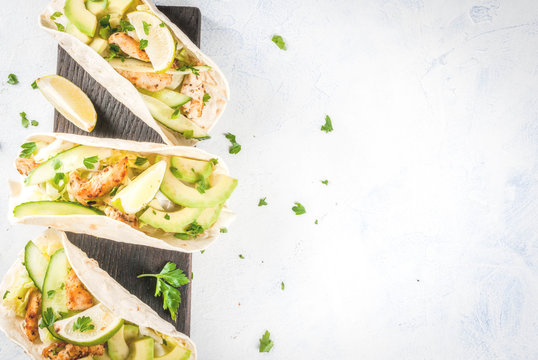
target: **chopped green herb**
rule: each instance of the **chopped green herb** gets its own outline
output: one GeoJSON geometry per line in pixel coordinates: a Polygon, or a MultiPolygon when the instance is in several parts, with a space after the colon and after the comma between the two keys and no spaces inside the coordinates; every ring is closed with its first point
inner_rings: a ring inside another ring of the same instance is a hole
{"type": "Polygon", "coordinates": [[[241,254],[239,254],[239,258],[241,259],[245,259],[245,257],[241,254]]]}
{"type": "Polygon", "coordinates": [[[176,322],[178,309],[181,302],[181,295],[178,289],[180,286],[188,284],[189,280],[182,270],[177,268],[176,263],[168,262],[163,268],[159,274],[142,274],[138,276],[138,278],[145,277],[154,277],[157,279],[156,290],[154,296],[157,297],[163,294],[163,306],[164,310],[169,310],[172,319],[176,322]]]}
{"type": "Polygon", "coordinates": [[[135,161],[135,165],[137,166],[141,166],[145,164],[148,160],[147,158],[139,157],[137,157],[135,161]]]}
{"type": "Polygon", "coordinates": [[[58,170],[62,165],[62,163],[60,159],[56,159],[53,164],[53,166],[54,170],[58,170]]]}
{"type": "Polygon", "coordinates": [[[330,115],[326,115],[325,120],[325,124],[321,126],[321,131],[325,131],[327,133],[332,132],[333,130],[332,122],[330,117],[328,116],[330,115]]]}
{"type": "Polygon", "coordinates": [[[236,136],[230,133],[226,133],[225,136],[231,143],[231,145],[229,149],[229,153],[232,154],[237,154],[241,149],[241,145],[236,142],[236,136]]]}
{"type": "Polygon", "coordinates": [[[262,337],[259,341],[260,342],[259,347],[259,352],[269,352],[272,348],[274,344],[272,340],[270,339],[270,335],[269,331],[266,330],[266,331],[262,337]]]}
{"type": "Polygon", "coordinates": [[[20,113],[21,119],[21,123],[24,128],[28,128],[30,121],[27,119],[25,111],[20,113]]]}
{"type": "Polygon", "coordinates": [[[146,35],[149,35],[149,32],[151,24],[149,24],[144,21],[142,21],[143,26],[143,30],[146,35]]]}
{"type": "Polygon", "coordinates": [[[203,97],[203,100],[204,104],[208,102],[211,98],[211,96],[207,93],[205,93],[203,97]]]}
{"type": "Polygon", "coordinates": [[[119,188],[119,186],[115,186],[111,191],[109,194],[110,196],[114,196],[117,192],[119,188]]]}
{"type": "Polygon", "coordinates": [[[318,224],[318,220],[316,218],[315,222],[316,226],[318,224]]]}
{"type": "Polygon", "coordinates": [[[204,250],[201,250],[200,252],[202,255],[205,251],[205,248],[204,250]]]}
{"type": "Polygon", "coordinates": [[[35,120],[31,120],[31,125],[34,126],[38,126],[39,124],[39,122],[35,120]]]}
{"type": "Polygon", "coordinates": [[[281,290],[284,290],[285,289],[285,285],[284,282],[281,282],[281,290]]]}
{"type": "Polygon", "coordinates": [[[164,217],[166,220],[170,220],[170,216],[167,212],[167,215],[166,213],[164,217]]]}
{"type": "Polygon", "coordinates": [[[57,185],[61,184],[60,183],[60,181],[63,181],[66,177],[64,173],[56,173],[53,179],[53,182],[57,185]]]}
{"type": "Polygon", "coordinates": [[[3,296],[3,300],[6,299],[7,295],[11,292],[8,290],[6,290],[3,296]]]}
{"type": "Polygon", "coordinates": [[[49,306],[44,313],[43,311],[41,322],[39,324],[39,328],[43,328],[52,326],[54,323],[56,319],[56,315],[54,313],[53,309],[49,306]]]}
{"type": "Polygon", "coordinates": [[[165,27],[165,23],[163,22],[162,22],[158,25],[161,27],[165,27]]]}
{"type": "Polygon", "coordinates": [[[182,71],[191,70],[191,73],[195,75],[195,76],[199,76],[199,70],[195,67],[192,65],[184,65],[180,67],[176,70],[182,71]]]}
{"type": "Polygon", "coordinates": [[[156,211],[154,210],[152,210],[153,215],[156,215],[156,211]]]}
{"type": "Polygon", "coordinates": [[[34,81],[31,85],[31,86],[33,89],[37,89],[38,87],[36,81],[34,81]]]}
{"type": "Polygon", "coordinates": [[[8,75],[8,78],[7,83],[13,85],[18,84],[19,82],[17,76],[14,74],[12,73],[8,75]]]}
{"type": "Polygon", "coordinates": [[[128,21],[124,20],[120,20],[120,24],[121,32],[134,31],[135,31],[135,29],[133,25],[128,21]]]}
{"type": "Polygon", "coordinates": [[[96,155],[94,156],[88,157],[83,159],[83,163],[86,168],[89,169],[94,169],[94,165],[98,162],[98,156],[96,155]]]}
{"type": "Polygon", "coordinates": [[[91,330],[94,330],[95,328],[94,324],[92,324],[92,319],[87,316],[83,316],[78,318],[77,319],[73,325],[73,331],[77,331],[84,332],[91,330]]]}
{"type": "Polygon", "coordinates": [[[148,46],[148,40],[144,39],[140,39],[139,45],[139,49],[143,50],[144,49],[148,46]]]}
{"type": "Polygon", "coordinates": [[[295,202],[295,206],[292,207],[292,209],[295,213],[297,215],[301,215],[306,213],[306,211],[303,205],[298,202],[295,202]]]}
{"type": "Polygon", "coordinates": [[[61,12],[57,11],[53,13],[50,17],[51,20],[56,20],[56,18],[61,17],[63,14],[61,12]]]}
{"type": "Polygon", "coordinates": [[[174,236],[175,237],[179,239],[185,240],[189,240],[191,238],[188,234],[184,233],[175,233],[174,236]]]}
{"type": "Polygon", "coordinates": [[[101,27],[99,30],[99,36],[104,39],[108,39],[112,32],[110,26],[104,26],[106,27],[101,27]]]}
{"type": "Polygon", "coordinates": [[[200,177],[200,178],[197,182],[196,189],[197,189],[199,193],[204,194],[206,190],[207,190],[210,188],[209,184],[205,179],[204,177],[200,177]]]}
{"type": "Polygon", "coordinates": [[[328,185],[328,180],[322,180],[321,183],[325,185],[328,185]]]}
{"type": "Polygon", "coordinates": [[[103,16],[99,21],[101,27],[109,27],[110,25],[110,14],[106,14],[108,15],[103,16]]]}
{"type": "Polygon", "coordinates": [[[213,165],[217,165],[218,163],[218,159],[216,158],[212,158],[209,160],[213,165]]]}
{"type": "Polygon", "coordinates": [[[174,112],[172,113],[171,118],[173,119],[177,119],[179,116],[180,112],[180,108],[178,108],[180,107],[176,108],[174,112]]]}
{"type": "Polygon", "coordinates": [[[64,290],[65,286],[65,283],[62,283],[60,287],[61,290],[64,290]]]}
{"type": "Polygon", "coordinates": [[[22,150],[23,149],[19,155],[20,158],[28,158],[36,151],[37,147],[36,143],[34,142],[28,142],[21,145],[22,150]]]}
{"type": "Polygon", "coordinates": [[[272,38],[272,41],[282,50],[287,50],[287,48],[285,42],[282,37],[283,36],[278,35],[274,35],[272,38]]]}
{"type": "Polygon", "coordinates": [[[63,25],[59,23],[55,22],[55,24],[57,27],[58,31],[65,32],[65,28],[64,25],[63,25]]]}
{"type": "Polygon", "coordinates": [[[124,56],[120,54],[120,49],[118,45],[114,44],[109,44],[109,54],[108,59],[117,58],[124,59],[124,56]]]}
{"type": "Polygon", "coordinates": [[[47,291],[47,297],[50,298],[54,297],[54,296],[56,292],[55,290],[51,290],[47,291]]]}
{"type": "Polygon", "coordinates": [[[194,222],[189,225],[185,230],[185,232],[193,237],[197,237],[196,236],[204,231],[203,227],[199,225],[195,220],[194,222]]]}
{"type": "Polygon", "coordinates": [[[228,232],[227,228],[220,228],[220,233],[227,233],[228,232]]]}
{"type": "Polygon", "coordinates": [[[266,201],[266,197],[259,199],[258,205],[259,207],[268,205],[266,201]]]}

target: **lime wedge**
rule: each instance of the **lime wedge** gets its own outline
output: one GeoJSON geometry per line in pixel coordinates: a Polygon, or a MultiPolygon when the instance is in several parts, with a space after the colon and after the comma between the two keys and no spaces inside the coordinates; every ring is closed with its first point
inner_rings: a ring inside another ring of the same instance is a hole
{"type": "Polygon", "coordinates": [[[71,317],[57,321],[53,326],[55,336],[69,343],[81,346],[91,346],[101,344],[105,342],[110,338],[122,327],[124,320],[115,316],[101,303],[90,308],[71,317]],[[87,326],[80,328],[81,323],[87,326]],[[93,326],[90,330],[91,324],[93,326]]]}
{"type": "Polygon", "coordinates": [[[85,93],[77,86],[65,78],[58,75],[50,75],[36,79],[36,83],[39,89],[45,97],[55,108],[59,112],[66,118],[76,126],[81,129],[90,132],[94,129],[97,119],[97,115],[94,107],[91,101],[85,93]]]}
{"type": "Polygon", "coordinates": [[[139,39],[147,40],[148,44],[145,50],[156,72],[162,72],[170,68],[175,58],[175,41],[170,31],[166,26],[162,27],[159,25],[163,22],[157,16],[145,11],[135,11],[127,14],[128,21],[134,26],[137,35],[139,39]],[[146,25],[146,29],[144,29],[144,22],[146,25]]]}
{"type": "Polygon", "coordinates": [[[112,200],[112,205],[121,209],[128,214],[133,214],[139,211],[151,201],[155,196],[163,180],[167,165],[166,161],[162,160],[151,166],[139,175],[124,188],[117,193],[112,200]]]}

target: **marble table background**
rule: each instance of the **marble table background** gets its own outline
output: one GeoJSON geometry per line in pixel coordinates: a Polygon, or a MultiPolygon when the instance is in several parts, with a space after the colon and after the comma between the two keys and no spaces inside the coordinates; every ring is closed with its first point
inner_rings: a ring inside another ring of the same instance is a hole
{"type": "MultiPolygon", "coordinates": [[[[308,0],[226,0],[168,1],[157,4],[198,6],[203,14],[202,47],[221,67],[231,83],[232,101],[203,149],[223,155],[240,184],[229,204],[239,215],[227,234],[203,254],[195,254],[192,311],[192,338],[198,345],[200,359],[529,359],[538,358],[538,72],[538,2],[529,0],[399,0],[308,0]],[[234,132],[243,149],[238,155],[228,155],[224,132],[234,132]],[[258,354],[258,340],[267,328],[275,344],[270,353],[258,354]],[[326,113],[332,117],[335,131],[329,134],[319,131],[326,113]],[[273,34],[283,35],[289,50],[281,51],[270,41],[273,34]],[[296,200],[306,206],[307,214],[298,217],[290,210],[296,200]],[[268,207],[257,207],[258,198],[267,197],[268,207]]],[[[47,5],[45,0],[4,1],[0,45],[0,163],[3,169],[2,214],[0,221],[0,273],[4,273],[25,242],[42,230],[37,227],[7,224],[7,178],[17,177],[12,162],[25,135],[52,130],[52,108],[30,84],[36,77],[56,72],[56,43],[36,26],[37,14],[47,5]],[[40,126],[22,129],[19,114],[22,110],[40,126]],[[8,73],[17,73],[20,83],[14,87],[6,83],[8,73]]],[[[27,359],[21,350],[1,335],[0,359],[27,359]]]]}

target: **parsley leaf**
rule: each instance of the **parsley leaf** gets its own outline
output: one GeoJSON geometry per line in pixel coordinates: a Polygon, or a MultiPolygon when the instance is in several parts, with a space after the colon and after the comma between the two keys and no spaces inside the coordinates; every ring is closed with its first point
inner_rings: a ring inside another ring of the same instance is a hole
{"type": "Polygon", "coordinates": [[[196,236],[204,231],[203,227],[199,225],[195,220],[194,222],[187,226],[184,233],[176,233],[175,232],[174,237],[184,240],[187,240],[192,238],[196,238],[196,236]]]}
{"type": "Polygon", "coordinates": [[[165,23],[163,22],[162,22],[158,25],[161,27],[165,27],[165,23]]]}
{"type": "Polygon", "coordinates": [[[227,228],[220,228],[220,233],[227,233],[228,232],[227,228]]]}
{"type": "Polygon", "coordinates": [[[245,257],[241,254],[239,254],[239,258],[241,259],[245,259],[245,257]]]}
{"type": "Polygon", "coordinates": [[[197,182],[196,189],[197,189],[199,193],[204,194],[206,190],[207,190],[210,188],[209,184],[205,179],[204,177],[200,177],[200,178],[197,182]]]}
{"type": "Polygon", "coordinates": [[[178,268],[176,264],[169,261],[163,268],[159,274],[142,274],[138,276],[138,278],[147,277],[154,277],[157,279],[156,290],[154,296],[157,297],[162,294],[163,298],[163,309],[169,310],[172,320],[177,321],[177,314],[181,300],[181,295],[178,289],[180,286],[188,284],[189,280],[182,270],[178,268]]]}
{"type": "Polygon", "coordinates": [[[209,160],[213,165],[217,165],[218,163],[218,159],[216,158],[212,158],[209,160]]]}
{"type": "Polygon", "coordinates": [[[6,290],[3,296],[3,300],[6,299],[7,295],[11,292],[8,290],[6,290]]]}
{"type": "Polygon", "coordinates": [[[316,218],[315,222],[316,226],[318,224],[318,220],[316,218]]]}
{"type": "Polygon", "coordinates": [[[37,89],[38,87],[36,81],[34,81],[31,85],[31,86],[33,89],[37,89]]]}
{"type": "Polygon", "coordinates": [[[95,328],[94,324],[92,324],[92,319],[87,316],[83,316],[78,318],[77,319],[73,325],[73,331],[77,331],[83,332],[91,330],[94,330],[95,328]]]}
{"type": "Polygon", "coordinates": [[[54,323],[56,319],[56,315],[54,313],[53,309],[49,306],[43,314],[42,313],[42,318],[40,323],[39,324],[39,328],[43,328],[52,326],[54,323]]]}
{"type": "Polygon", "coordinates": [[[65,28],[64,25],[63,25],[59,23],[55,22],[55,24],[57,27],[58,31],[65,32],[65,28]]]}
{"type": "Polygon", "coordinates": [[[179,107],[172,113],[171,118],[173,119],[177,119],[179,116],[180,112],[180,108],[179,107]]]}
{"type": "Polygon", "coordinates": [[[120,49],[118,45],[114,44],[109,44],[109,54],[108,59],[117,58],[124,60],[124,56],[120,54],[120,49]]]}
{"type": "Polygon", "coordinates": [[[142,21],[143,26],[143,30],[146,35],[149,35],[149,32],[151,24],[149,24],[144,21],[142,21]]]}
{"type": "Polygon", "coordinates": [[[34,142],[28,142],[21,145],[22,150],[23,149],[19,155],[20,158],[28,158],[36,151],[37,147],[36,143],[34,142]]]}
{"type": "Polygon", "coordinates": [[[39,124],[39,122],[35,120],[31,120],[31,125],[34,126],[38,126],[39,124]]]}
{"type": "Polygon", "coordinates": [[[115,186],[110,192],[109,194],[110,196],[114,196],[117,192],[119,188],[119,186],[115,186]]]}
{"type": "Polygon", "coordinates": [[[262,337],[259,341],[260,342],[259,347],[259,352],[269,352],[272,348],[274,344],[272,340],[270,338],[270,334],[268,330],[266,330],[266,331],[262,337]]]}
{"type": "Polygon", "coordinates": [[[24,128],[28,128],[30,121],[27,119],[25,111],[20,113],[21,119],[21,123],[24,128]]]}
{"type": "Polygon", "coordinates": [[[141,166],[145,164],[148,160],[147,158],[139,157],[137,157],[134,164],[137,166],[141,166]]]}
{"type": "Polygon", "coordinates": [[[62,163],[60,159],[56,159],[53,164],[53,166],[54,170],[58,170],[62,165],[62,163]]]}
{"type": "Polygon", "coordinates": [[[298,202],[295,202],[295,206],[292,207],[292,209],[295,213],[297,215],[301,215],[306,213],[306,211],[303,205],[298,202]]]}
{"type": "Polygon", "coordinates": [[[148,46],[148,40],[144,39],[140,39],[139,45],[139,49],[143,50],[144,49],[148,46]]]}
{"type": "Polygon", "coordinates": [[[47,297],[50,298],[54,297],[54,296],[56,292],[55,290],[51,290],[47,291],[47,297]]]}
{"type": "Polygon", "coordinates": [[[325,185],[328,185],[328,180],[322,180],[321,183],[325,185]]]}
{"type": "Polygon", "coordinates": [[[237,154],[241,149],[241,145],[236,142],[236,136],[230,133],[226,133],[225,136],[231,143],[231,145],[229,149],[229,153],[232,154],[237,154]]]}
{"type": "Polygon", "coordinates": [[[266,197],[259,199],[258,205],[259,207],[268,205],[266,201],[266,197]]]}
{"type": "Polygon", "coordinates": [[[205,105],[211,98],[211,96],[207,93],[205,93],[203,97],[203,101],[205,105]]]}
{"type": "Polygon", "coordinates": [[[99,20],[101,27],[105,27],[110,26],[110,14],[108,14],[104,16],[99,20]]]}
{"type": "Polygon", "coordinates": [[[64,173],[56,173],[53,179],[53,182],[57,185],[59,185],[61,180],[62,181],[65,180],[66,177],[64,173]]]}
{"type": "Polygon", "coordinates": [[[122,32],[133,31],[135,31],[135,29],[133,25],[128,21],[124,20],[120,20],[121,33],[122,32]]]}
{"type": "Polygon", "coordinates": [[[282,37],[283,36],[278,35],[274,35],[272,38],[272,41],[282,50],[287,50],[287,48],[285,42],[282,37]]]}
{"type": "Polygon", "coordinates": [[[195,76],[199,76],[199,70],[195,67],[192,65],[184,65],[180,67],[176,70],[182,71],[191,70],[191,73],[195,75],[195,76]]]}
{"type": "Polygon", "coordinates": [[[94,163],[95,165],[98,161],[98,156],[96,155],[94,156],[88,157],[83,159],[83,163],[86,168],[89,169],[94,169],[94,163]]]}
{"type": "Polygon", "coordinates": [[[205,248],[204,250],[201,250],[200,252],[202,255],[205,251],[205,248]]]}
{"type": "Polygon", "coordinates": [[[61,12],[57,11],[53,13],[50,17],[51,20],[56,20],[56,18],[61,17],[63,14],[61,12]]]}
{"type": "Polygon", "coordinates": [[[283,281],[281,283],[281,290],[284,290],[285,289],[285,285],[283,281]]]}
{"type": "Polygon", "coordinates": [[[170,216],[167,212],[164,216],[164,219],[169,220],[170,220],[170,216]]]}
{"type": "Polygon", "coordinates": [[[327,133],[332,132],[333,130],[332,122],[330,117],[328,116],[330,115],[326,115],[325,120],[325,124],[321,126],[321,131],[325,131],[327,133]]]}
{"type": "Polygon", "coordinates": [[[17,76],[14,74],[12,73],[8,75],[8,78],[7,83],[13,85],[18,84],[19,82],[17,76]]]}

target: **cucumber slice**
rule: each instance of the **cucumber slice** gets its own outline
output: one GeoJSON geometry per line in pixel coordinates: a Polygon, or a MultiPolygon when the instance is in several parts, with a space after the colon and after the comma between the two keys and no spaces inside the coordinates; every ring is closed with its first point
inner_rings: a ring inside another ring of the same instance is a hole
{"type": "Polygon", "coordinates": [[[90,146],[80,145],[64,151],[51,158],[31,171],[25,179],[25,185],[33,185],[48,181],[54,178],[56,173],[64,173],[72,171],[79,168],[86,168],[83,163],[84,159],[89,157],[96,156],[100,159],[106,158],[112,156],[112,149],[92,147],[90,146]]]}
{"type": "Polygon", "coordinates": [[[67,298],[65,290],[65,282],[71,269],[71,268],[66,255],[64,249],[58,249],[51,257],[47,269],[43,284],[42,299],[42,314],[45,314],[48,308],[51,308],[57,320],[58,319],[67,316],[70,312],[66,305],[67,301],[67,298]]]}
{"type": "Polygon", "coordinates": [[[202,209],[196,208],[184,208],[178,211],[170,213],[156,210],[152,208],[147,208],[139,219],[145,223],[155,228],[159,228],[166,232],[177,233],[183,233],[186,227],[196,220],[202,212],[202,209]]]}
{"type": "Polygon", "coordinates": [[[151,96],[159,100],[169,106],[174,108],[183,105],[191,100],[191,98],[177,91],[166,89],[158,90],[160,91],[151,92],[144,89],[138,89],[142,93],[151,96]]]}
{"type": "Polygon", "coordinates": [[[25,247],[24,264],[29,275],[38,289],[42,292],[43,284],[49,261],[45,255],[41,251],[32,241],[29,241],[25,247]]]}
{"type": "Polygon", "coordinates": [[[194,138],[200,140],[209,138],[208,133],[203,129],[181,114],[180,113],[176,119],[172,118],[174,110],[162,102],[150,96],[142,94],[141,95],[153,118],[168,128],[177,132],[183,135],[187,138],[194,138]]]}
{"type": "Polygon", "coordinates": [[[14,208],[13,213],[16,218],[20,218],[28,216],[43,215],[104,215],[101,211],[95,208],[87,207],[75,202],[59,201],[35,201],[33,202],[27,202],[19,204],[14,208]]]}
{"type": "Polygon", "coordinates": [[[184,181],[192,183],[196,182],[202,178],[206,181],[213,171],[213,164],[208,161],[198,160],[175,156],[171,158],[170,165],[171,170],[175,176],[184,181]]]}

